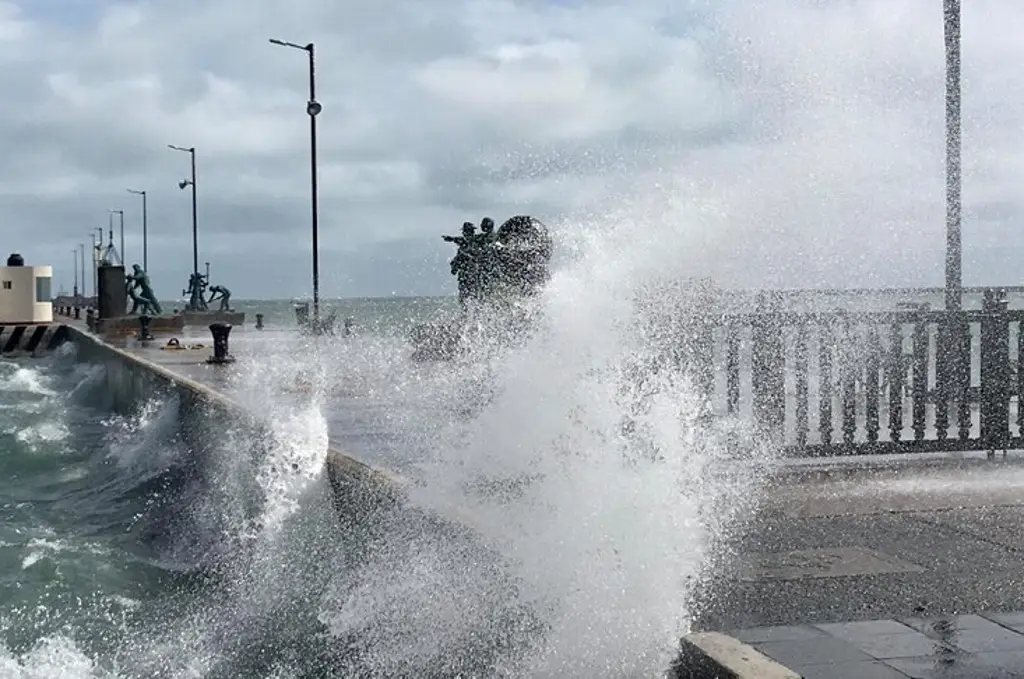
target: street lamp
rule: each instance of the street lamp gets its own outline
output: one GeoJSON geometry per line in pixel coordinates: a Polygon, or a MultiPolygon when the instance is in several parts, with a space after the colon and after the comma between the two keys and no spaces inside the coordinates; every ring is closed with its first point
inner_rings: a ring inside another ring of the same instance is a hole
{"type": "Polygon", "coordinates": [[[112,220],[114,214],[118,214],[120,218],[120,258],[122,266],[127,266],[125,256],[124,225],[124,214],[123,210],[118,209],[116,210],[110,210],[111,232],[111,242],[112,240],[112,220]]]}
{"type": "MultiPolygon", "coordinates": [[[[73,297],[76,301],[79,295],[78,280],[78,271],[79,255],[78,248],[72,249],[74,268],[74,276],[73,297]]],[[[75,303],[77,306],[77,301],[75,303]]]]}
{"type": "Polygon", "coordinates": [[[959,311],[962,307],[962,172],[961,107],[960,0],[944,0],[944,29],[946,72],[945,112],[946,132],[946,228],[947,236],[945,266],[945,304],[947,311],[959,311]]]}
{"type": "Polygon", "coordinates": [[[82,288],[83,297],[86,296],[85,267],[85,247],[84,243],[78,245],[81,255],[81,266],[82,288]]]}
{"type": "Polygon", "coordinates": [[[312,262],[313,292],[313,310],[316,327],[319,327],[319,273],[318,240],[318,195],[317,172],[317,147],[316,118],[322,111],[322,106],[316,99],[314,46],[312,42],[305,45],[293,43],[271,38],[269,41],[273,44],[305,51],[308,55],[309,73],[309,95],[306,110],[310,120],[310,138],[312,225],[312,262]]]}
{"type": "Polygon", "coordinates": [[[179,151],[189,153],[191,158],[191,179],[186,179],[179,182],[179,188],[183,190],[187,187],[191,186],[192,190],[192,220],[193,242],[193,275],[197,277],[199,272],[198,267],[197,221],[196,171],[195,147],[189,147],[187,148],[168,144],[168,148],[179,151]]]}
{"type": "Polygon", "coordinates": [[[93,230],[96,232],[93,237],[94,246],[93,261],[93,287],[94,295],[98,297],[98,270],[102,255],[103,239],[103,231],[101,227],[97,227],[93,230]]]}
{"type": "Polygon", "coordinates": [[[143,270],[148,270],[148,238],[147,215],[147,192],[143,190],[126,189],[130,193],[142,196],[142,233],[143,255],[143,270]]]}

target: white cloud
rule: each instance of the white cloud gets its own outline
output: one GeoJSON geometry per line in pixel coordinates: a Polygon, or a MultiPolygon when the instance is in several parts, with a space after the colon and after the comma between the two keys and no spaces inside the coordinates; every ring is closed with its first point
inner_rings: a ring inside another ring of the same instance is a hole
{"type": "MultiPolygon", "coordinates": [[[[576,214],[589,219],[617,208],[640,226],[656,227],[681,245],[680,271],[716,274],[725,284],[938,284],[942,278],[944,168],[942,15],[940,0],[775,0],[667,3],[651,0],[584,2],[473,0],[255,3],[238,0],[183,0],[177,3],[101,2],[69,16],[64,3],[22,0],[0,4],[0,131],[6,152],[0,163],[0,215],[8,248],[56,264],[116,207],[128,212],[129,259],[137,259],[138,204],[126,187],[149,190],[151,234],[162,255],[150,264],[157,291],[183,287],[191,261],[189,200],[175,183],[188,174],[187,156],[166,150],[169,143],[198,147],[201,260],[209,256],[236,297],[300,294],[308,289],[309,176],[305,54],[269,45],[268,37],[317,43],[323,265],[328,294],[431,293],[451,286],[444,263],[449,253],[438,237],[468,219],[531,212],[569,234],[576,214]],[[357,257],[379,258],[380,266],[353,265],[357,257]]],[[[1012,282],[1023,250],[1022,205],[1024,86],[1017,73],[1024,49],[1014,29],[1024,21],[1024,6],[1011,0],[981,0],[964,6],[965,277],[968,282],[1012,282]]]]}

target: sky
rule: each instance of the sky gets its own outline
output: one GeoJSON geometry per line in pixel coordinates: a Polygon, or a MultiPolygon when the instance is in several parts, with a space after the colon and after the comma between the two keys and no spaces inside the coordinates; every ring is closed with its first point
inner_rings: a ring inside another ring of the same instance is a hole
{"type": "MultiPolygon", "coordinates": [[[[941,0],[387,0],[290,0],[148,0],[0,0],[0,232],[10,251],[55,268],[55,287],[72,287],[72,252],[97,226],[107,230],[109,210],[125,210],[127,263],[141,261],[141,198],[125,189],[148,191],[149,271],[157,295],[171,299],[186,285],[191,266],[191,195],[176,184],[189,175],[188,155],[167,149],[168,144],[197,148],[200,268],[210,261],[212,282],[227,286],[237,299],[308,296],[311,288],[307,60],[303,52],[270,45],[268,37],[317,45],[321,282],[324,297],[451,294],[455,287],[447,268],[452,248],[439,238],[468,221],[530,213],[547,223],[562,243],[613,220],[657,231],[679,248],[679,275],[712,275],[724,286],[817,286],[942,285],[944,242],[944,67],[941,0]]],[[[963,8],[964,284],[1019,284],[1024,251],[1024,77],[1023,4],[1017,0],[973,0],[963,8]]]]}

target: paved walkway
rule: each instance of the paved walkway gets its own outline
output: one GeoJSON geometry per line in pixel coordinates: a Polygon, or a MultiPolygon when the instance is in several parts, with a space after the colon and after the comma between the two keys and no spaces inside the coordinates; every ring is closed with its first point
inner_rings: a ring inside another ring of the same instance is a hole
{"type": "Polygon", "coordinates": [[[1024,676],[1024,612],[930,618],[912,618],[797,626],[777,626],[735,630],[731,634],[808,679],[931,679],[935,678],[998,679],[1024,676]]]}

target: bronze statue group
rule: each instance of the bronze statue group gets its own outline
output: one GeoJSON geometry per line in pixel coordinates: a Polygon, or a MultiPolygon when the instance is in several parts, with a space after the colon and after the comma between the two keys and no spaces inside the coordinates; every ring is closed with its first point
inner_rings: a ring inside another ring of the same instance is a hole
{"type": "Polygon", "coordinates": [[[206,276],[200,273],[196,272],[190,275],[188,290],[183,290],[183,295],[189,296],[189,302],[186,308],[190,311],[207,311],[211,302],[220,299],[219,311],[233,311],[230,307],[231,292],[226,287],[218,285],[209,286],[206,276]],[[207,291],[210,295],[208,300],[203,297],[207,291]]]}
{"type": "Polygon", "coordinates": [[[442,236],[443,240],[457,244],[458,249],[450,264],[451,274],[457,278],[459,303],[464,307],[470,302],[490,300],[499,290],[521,295],[533,294],[547,281],[551,244],[546,229],[543,224],[529,216],[517,216],[511,218],[495,231],[495,222],[489,217],[482,218],[479,233],[472,222],[464,222],[461,236],[442,236]]]}
{"type": "MultiPolygon", "coordinates": [[[[162,308],[152,290],[148,275],[139,264],[134,264],[131,273],[127,274],[125,291],[132,304],[129,314],[158,315],[162,314],[162,308]]],[[[208,305],[219,298],[220,306],[219,311],[232,311],[229,304],[231,293],[226,287],[217,285],[208,286],[205,276],[197,273],[190,276],[189,291],[183,291],[184,295],[191,293],[189,309],[194,311],[208,310],[208,305]],[[204,294],[208,290],[210,294],[209,300],[204,299],[204,294]]]]}

